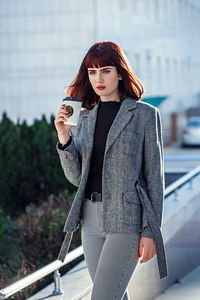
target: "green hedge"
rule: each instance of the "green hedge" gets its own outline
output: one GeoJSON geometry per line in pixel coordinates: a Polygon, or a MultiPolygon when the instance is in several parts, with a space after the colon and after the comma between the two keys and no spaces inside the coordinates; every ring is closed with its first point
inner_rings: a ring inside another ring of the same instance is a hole
{"type": "Polygon", "coordinates": [[[17,273],[21,266],[22,261],[24,257],[23,253],[19,246],[16,242],[19,236],[19,232],[17,224],[13,221],[1,211],[0,212],[0,281],[4,278],[8,279],[13,277],[13,275],[17,273]]]}
{"type": "MultiPolygon", "coordinates": [[[[43,114],[41,120],[34,120],[33,125],[27,125],[26,121],[20,124],[18,120],[16,125],[3,113],[0,123],[0,289],[34,271],[57,258],[60,247],[64,238],[63,227],[77,188],[67,181],[61,166],[59,157],[55,147],[58,140],[54,122],[55,117],[51,115],[49,123],[43,114]]],[[[48,283],[52,280],[52,274],[12,297],[14,299],[25,299],[34,292],[48,283]]],[[[75,248],[80,245],[80,230],[76,230],[70,249],[75,248]]],[[[64,272],[77,263],[80,258],[65,267],[60,271],[64,272]]]]}
{"type": "MultiPolygon", "coordinates": [[[[1,212],[0,215],[0,289],[5,287],[57,259],[58,254],[65,235],[63,231],[64,224],[76,193],[69,194],[67,190],[63,190],[58,196],[50,195],[47,200],[42,202],[40,205],[30,204],[25,208],[25,213],[21,214],[15,221],[12,221],[1,212]]],[[[13,299],[17,300],[26,299],[31,295],[51,282],[53,274],[50,275],[40,280],[13,296],[13,299]]],[[[81,245],[81,239],[80,235],[81,223],[74,235],[69,251],[81,245]]],[[[62,268],[61,273],[65,272],[72,268],[76,263],[80,262],[82,258],[79,258],[62,268]]]]}
{"type": "Polygon", "coordinates": [[[59,191],[63,190],[67,188],[69,192],[73,192],[76,188],[68,182],[64,175],[56,148],[56,144],[58,139],[54,123],[55,116],[51,115],[49,124],[47,121],[44,115],[43,115],[41,120],[34,120],[33,125],[27,125],[25,120],[21,125],[19,121],[15,125],[7,116],[4,112],[0,124],[0,207],[5,213],[16,217],[21,210],[22,212],[29,203],[40,203],[40,199],[46,199],[51,194],[58,195],[59,191]]]}

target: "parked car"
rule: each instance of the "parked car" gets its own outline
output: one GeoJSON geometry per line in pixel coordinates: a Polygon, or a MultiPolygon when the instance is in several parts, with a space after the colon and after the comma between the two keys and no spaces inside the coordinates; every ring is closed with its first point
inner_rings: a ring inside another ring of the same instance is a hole
{"type": "Polygon", "coordinates": [[[182,147],[191,146],[200,146],[200,116],[192,116],[188,118],[186,126],[182,129],[181,134],[181,145],[182,147]]]}

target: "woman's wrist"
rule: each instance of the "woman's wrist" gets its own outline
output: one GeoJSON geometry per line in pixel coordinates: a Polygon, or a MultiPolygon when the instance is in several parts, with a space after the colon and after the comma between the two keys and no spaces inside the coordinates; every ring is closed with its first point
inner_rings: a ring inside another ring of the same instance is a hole
{"type": "Polygon", "coordinates": [[[64,134],[66,135],[64,135],[59,136],[58,134],[58,138],[61,145],[64,146],[66,143],[67,145],[68,140],[69,142],[70,136],[69,134],[64,134]]]}

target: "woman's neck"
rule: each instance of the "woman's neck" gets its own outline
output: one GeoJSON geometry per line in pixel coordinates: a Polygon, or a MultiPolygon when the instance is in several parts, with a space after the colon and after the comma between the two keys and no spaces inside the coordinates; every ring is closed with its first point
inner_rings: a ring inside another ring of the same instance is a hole
{"type": "Polygon", "coordinates": [[[116,99],[102,100],[100,99],[101,102],[120,102],[120,100],[116,99]]]}

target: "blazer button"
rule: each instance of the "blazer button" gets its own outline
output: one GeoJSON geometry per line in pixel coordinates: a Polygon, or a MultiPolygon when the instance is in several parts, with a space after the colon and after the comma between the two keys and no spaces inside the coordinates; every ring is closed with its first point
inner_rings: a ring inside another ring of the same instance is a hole
{"type": "Polygon", "coordinates": [[[106,198],[110,198],[110,194],[106,193],[105,196],[106,198]]]}
{"type": "Polygon", "coordinates": [[[110,178],[110,177],[109,173],[106,173],[105,176],[105,178],[110,178]]]}

